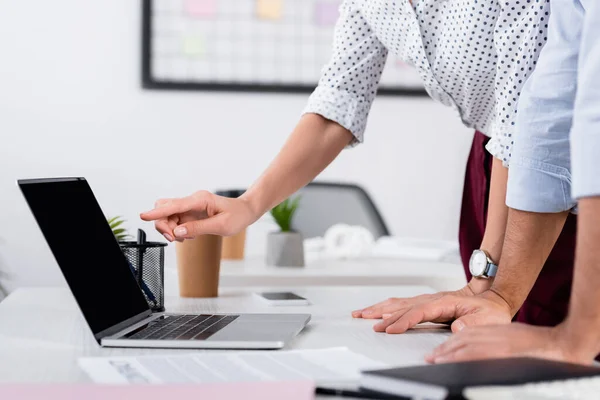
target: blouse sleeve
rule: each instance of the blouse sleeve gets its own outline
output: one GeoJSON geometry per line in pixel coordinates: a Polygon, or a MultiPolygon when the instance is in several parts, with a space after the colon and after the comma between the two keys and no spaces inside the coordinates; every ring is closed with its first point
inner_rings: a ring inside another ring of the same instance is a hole
{"type": "Polygon", "coordinates": [[[494,35],[494,41],[497,57],[497,64],[495,84],[496,117],[487,149],[493,156],[501,160],[505,167],[509,166],[514,138],[518,101],[523,87],[528,77],[532,74],[543,46],[546,41],[548,16],[550,9],[549,0],[525,2],[521,0],[508,0],[500,2],[501,9],[496,25],[494,35]]]}
{"type": "Polygon", "coordinates": [[[368,115],[373,101],[376,95],[378,85],[387,57],[387,51],[383,44],[379,41],[359,10],[353,5],[354,1],[346,0],[340,7],[340,16],[335,28],[334,42],[332,56],[329,62],[323,67],[318,85],[310,97],[303,113],[314,113],[336,122],[351,132],[355,139],[353,144],[362,143],[368,115]]]}

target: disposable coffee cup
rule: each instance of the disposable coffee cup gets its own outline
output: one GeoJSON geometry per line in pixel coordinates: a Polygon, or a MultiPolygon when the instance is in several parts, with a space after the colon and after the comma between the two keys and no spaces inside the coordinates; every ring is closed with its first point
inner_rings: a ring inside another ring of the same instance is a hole
{"type": "MultiPolygon", "coordinates": [[[[233,236],[223,238],[222,259],[229,260],[239,260],[244,259],[246,236],[246,230],[243,231],[233,236]]],[[[246,191],[242,189],[230,189],[226,190],[220,190],[216,191],[217,195],[230,198],[238,198],[246,191]]]]}
{"type": "Polygon", "coordinates": [[[219,278],[222,244],[222,236],[203,235],[193,239],[176,243],[176,250],[180,295],[181,297],[202,298],[218,297],[219,278]]]}
{"type": "Polygon", "coordinates": [[[244,259],[245,250],[246,232],[245,228],[243,231],[235,235],[228,237],[223,237],[222,248],[222,259],[227,260],[239,260],[244,259]]]}

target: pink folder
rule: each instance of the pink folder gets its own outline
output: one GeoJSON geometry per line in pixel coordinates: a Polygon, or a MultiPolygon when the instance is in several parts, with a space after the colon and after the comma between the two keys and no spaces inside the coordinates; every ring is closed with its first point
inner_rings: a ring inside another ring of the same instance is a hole
{"type": "Polygon", "coordinates": [[[215,399],[224,400],[245,400],[250,399],[273,400],[303,400],[314,399],[314,383],[309,381],[297,381],[293,382],[272,382],[228,383],[187,385],[128,385],[116,386],[85,384],[70,385],[62,384],[40,385],[36,384],[22,385],[0,385],[0,399],[5,400],[161,400],[211,400],[215,399]]]}

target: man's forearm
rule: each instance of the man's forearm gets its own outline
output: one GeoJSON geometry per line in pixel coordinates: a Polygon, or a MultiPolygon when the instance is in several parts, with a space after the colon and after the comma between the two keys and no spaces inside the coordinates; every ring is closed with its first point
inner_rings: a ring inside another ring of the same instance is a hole
{"type": "Polygon", "coordinates": [[[504,299],[511,309],[514,316],[527,297],[536,280],[562,229],[568,215],[568,211],[560,213],[535,213],[509,209],[507,227],[497,275],[493,283],[491,290],[504,299]]]}
{"type": "Polygon", "coordinates": [[[578,227],[576,253],[576,262],[569,314],[564,324],[565,338],[568,342],[567,347],[573,350],[577,359],[591,362],[596,355],[600,353],[600,313],[597,308],[600,303],[600,197],[591,197],[580,200],[579,204],[578,227]]]}
{"type": "Polygon", "coordinates": [[[310,182],[332,162],[352,139],[352,134],[343,127],[316,114],[305,114],[300,121],[277,156],[261,176],[243,196],[250,204],[256,214],[260,216],[310,182]]]}
{"type": "Polygon", "coordinates": [[[578,345],[576,352],[581,353],[591,361],[600,351],[600,313],[598,309],[600,302],[600,165],[599,161],[600,145],[600,122],[599,124],[600,91],[597,77],[600,72],[600,43],[596,32],[600,22],[600,1],[590,1],[585,4],[585,20],[582,25],[583,32],[579,49],[577,97],[575,101],[574,121],[570,133],[571,167],[572,177],[572,196],[578,199],[578,224],[575,271],[568,317],[564,325],[570,335],[570,342],[578,345]]]}

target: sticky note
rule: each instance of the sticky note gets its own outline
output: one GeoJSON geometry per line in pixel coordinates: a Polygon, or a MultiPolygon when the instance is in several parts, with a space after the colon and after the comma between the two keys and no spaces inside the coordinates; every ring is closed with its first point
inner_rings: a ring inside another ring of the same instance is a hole
{"type": "Polygon", "coordinates": [[[202,37],[196,36],[191,36],[183,38],[183,51],[186,56],[195,57],[201,57],[204,53],[204,42],[202,37]]]}
{"type": "Polygon", "coordinates": [[[185,0],[184,5],[184,9],[187,14],[193,17],[200,18],[215,16],[217,7],[216,0],[185,0]]]}
{"type": "Polygon", "coordinates": [[[283,7],[283,0],[257,0],[257,14],[259,18],[263,19],[267,19],[274,20],[281,19],[282,15],[283,7]]]}
{"type": "Polygon", "coordinates": [[[339,3],[330,1],[318,1],[315,6],[315,24],[319,26],[334,26],[339,16],[339,3]]]}

